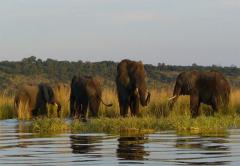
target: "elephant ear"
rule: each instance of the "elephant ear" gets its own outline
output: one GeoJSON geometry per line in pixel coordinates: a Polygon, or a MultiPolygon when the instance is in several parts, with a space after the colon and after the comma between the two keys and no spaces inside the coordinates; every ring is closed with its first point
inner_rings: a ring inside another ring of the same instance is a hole
{"type": "Polygon", "coordinates": [[[131,81],[135,82],[136,80],[143,76],[145,79],[145,72],[143,64],[140,60],[139,62],[135,62],[130,66],[129,71],[129,75],[130,81],[131,81]]]}
{"type": "Polygon", "coordinates": [[[193,88],[193,86],[195,83],[195,79],[196,79],[194,75],[191,73],[187,73],[184,78],[183,80],[185,80],[185,85],[184,85],[187,92],[191,92],[193,88]]]}

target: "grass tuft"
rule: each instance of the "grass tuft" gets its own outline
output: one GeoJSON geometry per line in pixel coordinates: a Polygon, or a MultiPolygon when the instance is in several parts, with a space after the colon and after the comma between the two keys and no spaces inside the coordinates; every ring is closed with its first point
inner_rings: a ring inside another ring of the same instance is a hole
{"type": "Polygon", "coordinates": [[[13,102],[13,98],[12,96],[8,96],[3,93],[4,94],[0,94],[0,119],[7,119],[11,118],[16,117],[15,112],[14,114],[13,102]]]}
{"type": "Polygon", "coordinates": [[[69,130],[69,126],[65,120],[64,119],[56,118],[52,118],[40,117],[35,119],[34,119],[30,126],[30,129],[32,129],[32,132],[45,133],[58,133],[65,132],[69,130]]]}

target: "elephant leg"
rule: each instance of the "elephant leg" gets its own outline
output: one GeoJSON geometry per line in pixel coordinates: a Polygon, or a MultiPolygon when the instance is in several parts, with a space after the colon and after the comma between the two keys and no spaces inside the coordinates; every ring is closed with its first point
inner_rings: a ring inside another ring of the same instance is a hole
{"type": "Polygon", "coordinates": [[[95,98],[91,99],[90,98],[89,107],[89,108],[93,117],[97,117],[98,115],[99,108],[100,104],[100,100],[99,100],[95,98]]]}
{"type": "Polygon", "coordinates": [[[129,103],[130,103],[129,98],[129,93],[127,89],[119,85],[117,86],[118,98],[120,110],[120,114],[122,117],[126,117],[128,113],[129,103]]]}
{"type": "Polygon", "coordinates": [[[87,112],[88,106],[88,102],[83,104],[82,103],[81,113],[80,111],[80,115],[81,121],[82,119],[85,123],[87,120],[87,112]]]}
{"type": "Polygon", "coordinates": [[[75,99],[73,95],[71,95],[70,98],[70,113],[71,117],[75,117],[76,113],[76,104],[75,99]]]}
{"type": "Polygon", "coordinates": [[[128,112],[129,104],[128,102],[120,102],[120,114],[122,117],[126,117],[128,112]]]}
{"type": "Polygon", "coordinates": [[[133,116],[135,116],[139,114],[139,97],[136,95],[132,95],[134,96],[131,96],[130,103],[130,107],[132,117],[133,116]]]}
{"type": "Polygon", "coordinates": [[[215,112],[218,112],[219,108],[218,104],[217,99],[215,96],[212,101],[212,104],[211,104],[213,111],[213,116],[215,112]]]}
{"type": "Polygon", "coordinates": [[[199,116],[199,108],[200,104],[199,97],[198,95],[191,95],[190,98],[190,106],[191,114],[192,118],[197,118],[195,117],[199,116]]]}
{"type": "Polygon", "coordinates": [[[38,112],[39,110],[35,108],[36,109],[33,109],[31,110],[33,118],[34,116],[35,118],[38,114],[38,112]]]}
{"type": "Polygon", "coordinates": [[[46,104],[48,103],[45,103],[41,104],[37,112],[38,115],[48,115],[48,110],[46,104]]]}
{"type": "Polygon", "coordinates": [[[76,103],[74,104],[74,108],[72,114],[72,115],[74,119],[78,119],[80,116],[80,114],[82,106],[80,103],[76,103]]]}

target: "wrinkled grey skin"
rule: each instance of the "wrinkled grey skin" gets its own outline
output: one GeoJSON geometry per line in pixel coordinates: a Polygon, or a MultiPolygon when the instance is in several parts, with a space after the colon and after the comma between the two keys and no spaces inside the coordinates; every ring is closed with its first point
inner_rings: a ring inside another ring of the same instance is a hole
{"type": "Polygon", "coordinates": [[[146,74],[143,63],[141,62],[137,62],[125,59],[120,62],[117,67],[117,74],[116,81],[118,98],[120,110],[120,115],[124,117],[126,117],[128,113],[128,109],[130,106],[131,114],[134,116],[138,114],[139,112],[139,102],[140,102],[142,106],[147,106],[150,101],[150,94],[147,89],[146,80],[146,74]]]}
{"type": "Polygon", "coordinates": [[[101,102],[105,105],[109,107],[113,105],[111,104],[105,104],[102,100],[102,90],[99,81],[90,76],[74,76],[72,79],[71,84],[70,103],[70,109],[71,117],[81,118],[81,120],[86,121],[87,121],[87,112],[88,106],[91,113],[93,117],[97,117],[98,115],[99,107],[101,102]]]}
{"type": "Polygon", "coordinates": [[[61,106],[59,102],[57,101],[56,101],[53,90],[48,84],[42,83],[38,85],[32,84],[25,85],[20,88],[16,94],[14,102],[15,107],[18,111],[18,109],[20,102],[25,105],[26,104],[28,103],[28,106],[29,110],[32,114],[32,116],[45,115],[47,115],[47,104],[53,104],[51,105],[57,104],[58,108],[57,110],[58,116],[59,118],[60,116],[61,106]]]}
{"type": "Polygon", "coordinates": [[[175,87],[174,86],[173,96],[170,100],[170,108],[172,108],[174,104],[177,100],[180,95],[190,95],[190,104],[191,114],[193,118],[197,117],[199,114],[199,108],[201,103],[203,103],[212,106],[214,112],[218,111],[220,107],[221,108],[227,109],[228,103],[229,105],[230,90],[230,86],[223,74],[215,71],[205,72],[194,71],[191,71],[187,72],[183,72],[179,74],[176,80],[175,87]]]}

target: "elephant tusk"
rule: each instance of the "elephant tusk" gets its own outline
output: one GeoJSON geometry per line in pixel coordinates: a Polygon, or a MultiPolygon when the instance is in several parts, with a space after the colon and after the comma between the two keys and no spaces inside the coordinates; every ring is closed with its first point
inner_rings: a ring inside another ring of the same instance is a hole
{"type": "Polygon", "coordinates": [[[58,107],[58,104],[56,103],[54,103],[54,106],[58,107]]]}
{"type": "Polygon", "coordinates": [[[136,88],[135,91],[135,93],[139,93],[138,88],[136,88]]]}
{"type": "Polygon", "coordinates": [[[169,101],[174,99],[178,96],[174,95],[175,96],[171,97],[168,99],[169,101]]]}

